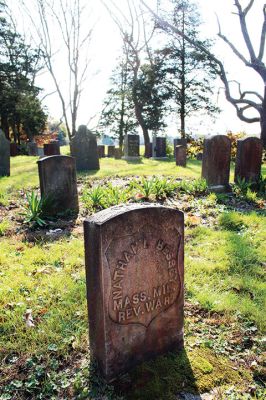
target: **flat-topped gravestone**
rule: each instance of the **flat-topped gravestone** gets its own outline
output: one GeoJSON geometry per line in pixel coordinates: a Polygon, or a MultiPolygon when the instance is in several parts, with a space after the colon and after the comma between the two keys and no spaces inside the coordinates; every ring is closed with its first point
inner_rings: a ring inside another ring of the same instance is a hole
{"type": "Polygon", "coordinates": [[[153,158],[166,159],[167,159],[166,154],[166,138],[164,137],[154,137],[153,140],[153,158]]]}
{"type": "Polygon", "coordinates": [[[110,157],[114,157],[115,151],[115,146],[113,145],[108,145],[107,150],[108,148],[107,156],[110,157]]]}
{"type": "Polygon", "coordinates": [[[176,159],[176,146],[181,145],[187,147],[187,140],[184,138],[177,138],[179,139],[175,139],[173,140],[174,150],[174,156],[176,159]]]}
{"type": "Polygon", "coordinates": [[[138,363],[165,352],[183,346],[183,301],[184,265],[184,218],[183,213],[177,210],[157,205],[145,204],[141,205],[134,204],[113,207],[95,214],[84,222],[87,295],[89,321],[90,347],[93,356],[98,362],[104,376],[109,380],[113,379],[119,374],[128,370],[138,363]]]}
{"type": "Polygon", "coordinates": [[[186,146],[181,145],[177,145],[175,150],[175,154],[176,164],[178,166],[186,167],[186,146]]]}
{"type": "Polygon", "coordinates": [[[124,145],[124,156],[123,158],[127,160],[133,160],[138,159],[140,158],[139,151],[140,140],[139,135],[131,134],[127,134],[126,136],[125,134],[124,145]]]}
{"type": "Polygon", "coordinates": [[[49,142],[51,143],[45,144],[43,146],[44,154],[45,156],[60,155],[60,148],[58,140],[53,142],[49,142]]]}
{"type": "Polygon", "coordinates": [[[204,144],[202,166],[202,177],[206,179],[209,188],[214,191],[225,191],[230,190],[229,181],[230,170],[231,150],[231,143],[229,138],[225,135],[217,135],[204,139],[204,144]]]}
{"type": "Polygon", "coordinates": [[[98,154],[99,158],[104,158],[105,156],[105,146],[103,145],[99,145],[97,146],[98,154]]]}
{"type": "Polygon", "coordinates": [[[98,153],[96,136],[84,125],[80,125],[78,130],[71,142],[71,155],[76,158],[76,165],[77,171],[96,170],[100,169],[99,161],[99,157],[98,153]]]}
{"type": "Polygon", "coordinates": [[[78,198],[75,161],[73,157],[57,155],[53,156],[45,157],[37,161],[38,165],[41,194],[41,198],[48,198],[48,208],[47,210],[50,215],[58,214],[56,213],[71,211],[77,213],[79,208],[78,203],[78,198]]]}
{"type": "Polygon", "coordinates": [[[10,143],[8,139],[6,137],[3,131],[0,128],[0,176],[10,176],[10,143]]]}
{"type": "Polygon", "coordinates": [[[237,140],[237,148],[235,168],[235,175],[234,179],[236,183],[239,179],[243,179],[247,182],[258,182],[261,172],[262,155],[263,147],[262,142],[259,138],[255,137],[248,137],[248,138],[237,140]]]}

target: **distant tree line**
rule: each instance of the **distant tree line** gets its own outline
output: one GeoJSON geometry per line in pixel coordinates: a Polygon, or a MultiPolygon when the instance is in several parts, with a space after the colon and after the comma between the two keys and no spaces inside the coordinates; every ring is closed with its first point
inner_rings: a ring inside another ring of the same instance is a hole
{"type": "Polygon", "coordinates": [[[35,84],[35,79],[37,72],[41,69],[42,58],[39,50],[33,48],[25,43],[24,37],[16,31],[16,27],[5,1],[0,0],[0,126],[8,139],[13,138],[16,143],[20,144],[22,135],[32,141],[33,136],[40,133],[44,130],[47,117],[45,112],[38,97],[40,90],[35,84]]]}

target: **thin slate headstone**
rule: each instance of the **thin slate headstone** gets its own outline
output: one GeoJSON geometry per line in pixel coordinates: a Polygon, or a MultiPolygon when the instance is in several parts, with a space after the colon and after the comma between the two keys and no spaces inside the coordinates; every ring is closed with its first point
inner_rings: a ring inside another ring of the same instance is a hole
{"type": "Polygon", "coordinates": [[[175,154],[176,164],[178,166],[186,167],[186,147],[181,145],[177,145],[175,150],[175,154]]]}
{"type": "Polygon", "coordinates": [[[121,159],[123,154],[121,149],[119,148],[115,148],[114,157],[116,159],[121,159]]]}
{"type": "Polygon", "coordinates": [[[38,156],[38,148],[36,142],[28,142],[27,145],[28,154],[31,156],[38,156]]]}
{"type": "Polygon", "coordinates": [[[13,142],[9,142],[10,144],[10,156],[13,157],[17,156],[19,153],[18,147],[17,143],[13,142]]]}
{"type": "Polygon", "coordinates": [[[97,147],[99,158],[104,158],[105,156],[105,146],[103,145],[98,145],[97,147]]]}
{"type": "Polygon", "coordinates": [[[166,154],[166,138],[164,137],[154,137],[153,140],[153,158],[166,159],[167,159],[166,154]]]}
{"type": "Polygon", "coordinates": [[[255,137],[248,137],[248,138],[237,140],[237,148],[235,168],[235,175],[234,179],[236,183],[239,179],[243,180],[243,179],[247,182],[251,182],[255,183],[259,180],[261,172],[261,168],[263,147],[262,142],[259,138],[255,137]]]}
{"type": "Polygon", "coordinates": [[[75,135],[71,142],[71,155],[76,158],[76,163],[77,171],[96,170],[100,169],[99,161],[99,157],[98,153],[96,136],[89,130],[87,128],[84,124],[78,127],[78,131],[75,135]]]}
{"type": "Polygon", "coordinates": [[[140,139],[139,135],[130,134],[126,134],[128,135],[125,135],[124,144],[124,156],[123,158],[127,160],[132,160],[139,159],[140,157],[139,153],[140,139]]]}
{"type": "Polygon", "coordinates": [[[44,150],[44,154],[45,156],[60,155],[60,146],[58,141],[54,141],[47,144],[44,144],[43,148],[44,150]]]}
{"type": "Polygon", "coordinates": [[[164,352],[183,346],[184,260],[184,218],[183,213],[177,210],[157,205],[145,204],[141,205],[133,204],[113,207],[95,214],[84,222],[87,295],[89,321],[90,347],[93,356],[97,361],[103,374],[107,380],[112,380],[119,374],[128,370],[135,365],[141,362],[164,352]]]}
{"type": "Polygon", "coordinates": [[[38,166],[41,194],[42,199],[48,198],[48,205],[49,203],[48,213],[52,215],[62,212],[70,211],[77,213],[79,208],[78,199],[75,159],[73,157],[57,155],[53,156],[45,157],[37,161],[38,166]]]}
{"type": "Polygon", "coordinates": [[[115,146],[113,145],[108,145],[108,151],[107,156],[111,158],[112,157],[114,157],[115,153],[115,146]]]}
{"type": "Polygon", "coordinates": [[[0,128],[0,176],[10,176],[10,143],[8,139],[6,137],[3,131],[0,128]]]}
{"type": "Polygon", "coordinates": [[[153,144],[151,143],[147,143],[149,144],[145,144],[145,157],[147,158],[151,158],[152,156],[152,152],[153,144]]]}
{"type": "Polygon", "coordinates": [[[204,144],[202,166],[202,177],[206,179],[209,188],[214,191],[226,191],[230,190],[229,181],[230,170],[231,150],[231,143],[229,138],[225,135],[216,135],[209,138],[204,139],[204,144]]]}
{"type": "Polygon", "coordinates": [[[174,157],[176,157],[176,146],[181,145],[187,147],[187,140],[184,138],[177,138],[179,139],[175,139],[173,140],[174,150],[174,157]]]}

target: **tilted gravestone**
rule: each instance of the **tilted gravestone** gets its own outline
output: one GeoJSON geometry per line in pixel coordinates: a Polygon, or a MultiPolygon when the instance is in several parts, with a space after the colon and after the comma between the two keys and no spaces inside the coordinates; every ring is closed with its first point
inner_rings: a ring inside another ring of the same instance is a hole
{"type": "Polygon", "coordinates": [[[111,380],[122,372],[126,371],[138,363],[172,349],[183,346],[183,301],[184,265],[184,217],[182,212],[161,206],[144,204],[140,205],[133,204],[113,207],[97,213],[84,222],[87,295],[89,320],[90,348],[107,380],[111,380]]]}
{"type": "Polygon", "coordinates": [[[45,156],[60,155],[60,148],[58,140],[53,142],[49,142],[51,143],[45,144],[43,146],[44,154],[45,156]]]}
{"type": "Polygon", "coordinates": [[[259,138],[255,137],[248,137],[248,138],[237,140],[237,148],[235,168],[235,175],[234,179],[236,183],[239,179],[243,179],[247,182],[258,182],[260,175],[261,171],[262,155],[263,147],[262,142],[259,138]]]}
{"type": "Polygon", "coordinates": [[[53,156],[45,157],[37,161],[38,165],[41,194],[41,198],[48,199],[48,205],[47,212],[52,215],[63,212],[70,211],[77,213],[79,208],[78,199],[75,159],[73,157],[57,155],[53,156]]]}
{"type": "Polygon", "coordinates": [[[10,176],[10,143],[8,139],[6,137],[3,131],[0,128],[0,176],[10,176]]]}
{"type": "Polygon", "coordinates": [[[204,139],[204,144],[202,166],[202,177],[206,179],[209,188],[214,191],[225,191],[230,190],[229,181],[230,171],[231,149],[231,143],[229,138],[225,135],[216,135],[209,138],[204,139]]]}
{"type": "Polygon", "coordinates": [[[108,145],[108,151],[107,156],[110,157],[114,157],[115,153],[115,146],[113,145],[108,145]]]}
{"type": "Polygon", "coordinates": [[[76,158],[76,165],[77,171],[96,170],[100,169],[99,161],[99,157],[98,153],[96,136],[84,125],[80,125],[77,132],[71,142],[71,155],[76,158]]]}
{"type": "Polygon", "coordinates": [[[132,160],[139,159],[140,157],[139,152],[140,140],[139,135],[130,134],[126,134],[128,135],[125,135],[124,144],[124,156],[123,158],[127,160],[132,160]]]}
{"type": "Polygon", "coordinates": [[[97,146],[98,154],[99,158],[104,158],[105,156],[105,146],[103,145],[99,145],[97,146]]]}
{"type": "Polygon", "coordinates": [[[163,159],[167,158],[166,155],[166,138],[164,137],[154,137],[153,140],[153,158],[158,158],[163,159]]]}
{"type": "Polygon", "coordinates": [[[184,138],[177,138],[179,139],[175,139],[173,140],[174,150],[174,157],[176,157],[176,146],[181,145],[187,147],[187,140],[184,138]]]}
{"type": "Polygon", "coordinates": [[[186,167],[186,147],[181,145],[177,145],[175,150],[175,154],[176,164],[178,166],[186,167]]]}

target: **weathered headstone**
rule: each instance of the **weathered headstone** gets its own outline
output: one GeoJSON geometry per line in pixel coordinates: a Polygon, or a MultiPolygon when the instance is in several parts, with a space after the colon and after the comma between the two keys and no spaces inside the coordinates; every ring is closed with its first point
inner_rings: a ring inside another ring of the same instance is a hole
{"type": "Polygon", "coordinates": [[[18,145],[14,142],[9,142],[10,144],[10,156],[13,157],[17,156],[19,154],[18,145]]]}
{"type": "Polygon", "coordinates": [[[86,127],[86,125],[79,126],[78,131],[75,135],[71,142],[71,155],[76,158],[76,163],[77,171],[96,170],[100,169],[99,161],[99,157],[98,153],[96,136],[86,127]]]}
{"type": "Polygon", "coordinates": [[[133,160],[138,159],[140,158],[139,154],[139,150],[140,140],[139,135],[131,134],[127,134],[126,136],[125,134],[124,145],[124,156],[123,158],[127,160],[133,160]]]}
{"type": "Polygon", "coordinates": [[[229,181],[230,170],[231,150],[231,143],[229,138],[225,135],[216,135],[211,137],[204,140],[204,144],[202,166],[202,177],[206,179],[209,188],[214,191],[225,191],[230,190],[229,181]]]}
{"type": "Polygon", "coordinates": [[[99,365],[105,377],[110,380],[142,361],[183,345],[183,294],[184,272],[184,217],[182,212],[157,205],[139,205],[133,204],[114,207],[95,214],[84,223],[87,294],[89,322],[90,346],[93,357],[97,359],[99,365]]]}
{"type": "Polygon", "coordinates": [[[36,142],[28,142],[27,145],[28,154],[31,156],[38,156],[38,150],[36,142]]]}
{"type": "Polygon", "coordinates": [[[154,137],[153,140],[153,158],[166,159],[166,138],[164,137],[154,137]]]}
{"type": "Polygon", "coordinates": [[[108,145],[108,151],[107,156],[110,157],[114,157],[115,150],[115,146],[113,145],[108,145]]]}
{"type": "Polygon", "coordinates": [[[114,158],[117,159],[121,159],[123,154],[121,149],[119,148],[115,148],[114,154],[114,158]]]}
{"type": "Polygon", "coordinates": [[[151,158],[152,156],[152,152],[153,144],[151,143],[147,143],[149,144],[145,144],[145,157],[147,158],[151,158]]]}
{"type": "Polygon", "coordinates": [[[77,213],[79,208],[78,203],[78,198],[75,161],[73,157],[57,155],[53,156],[45,157],[37,161],[38,165],[41,194],[41,198],[48,198],[48,212],[52,215],[62,212],[71,211],[77,213]]]}
{"type": "Polygon", "coordinates": [[[60,155],[60,148],[59,143],[58,141],[54,141],[43,145],[44,153],[45,156],[60,155]]]}
{"type": "Polygon", "coordinates": [[[175,150],[175,154],[176,164],[178,166],[186,167],[186,147],[181,145],[177,145],[175,150]]]}
{"type": "Polygon", "coordinates": [[[187,140],[184,138],[177,138],[179,139],[175,139],[173,140],[174,150],[174,157],[176,157],[176,146],[181,145],[187,147],[187,140]]]}
{"type": "Polygon", "coordinates": [[[236,183],[238,179],[243,179],[247,182],[251,182],[255,183],[259,180],[261,171],[262,155],[263,147],[262,142],[259,138],[255,137],[248,137],[248,138],[237,140],[237,148],[235,168],[235,175],[234,179],[236,183]]]}
{"type": "Polygon", "coordinates": [[[105,156],[105,146],[103,145],[99,145],[97,146],[99,158],[104,158],[105,156]]]}
{"type": "Polygon", "coordinates": [[[0,176],[10,176],[10,143],[8,139],[6,139],[6,137],[3,131],[0,128],[0,176]]]}

